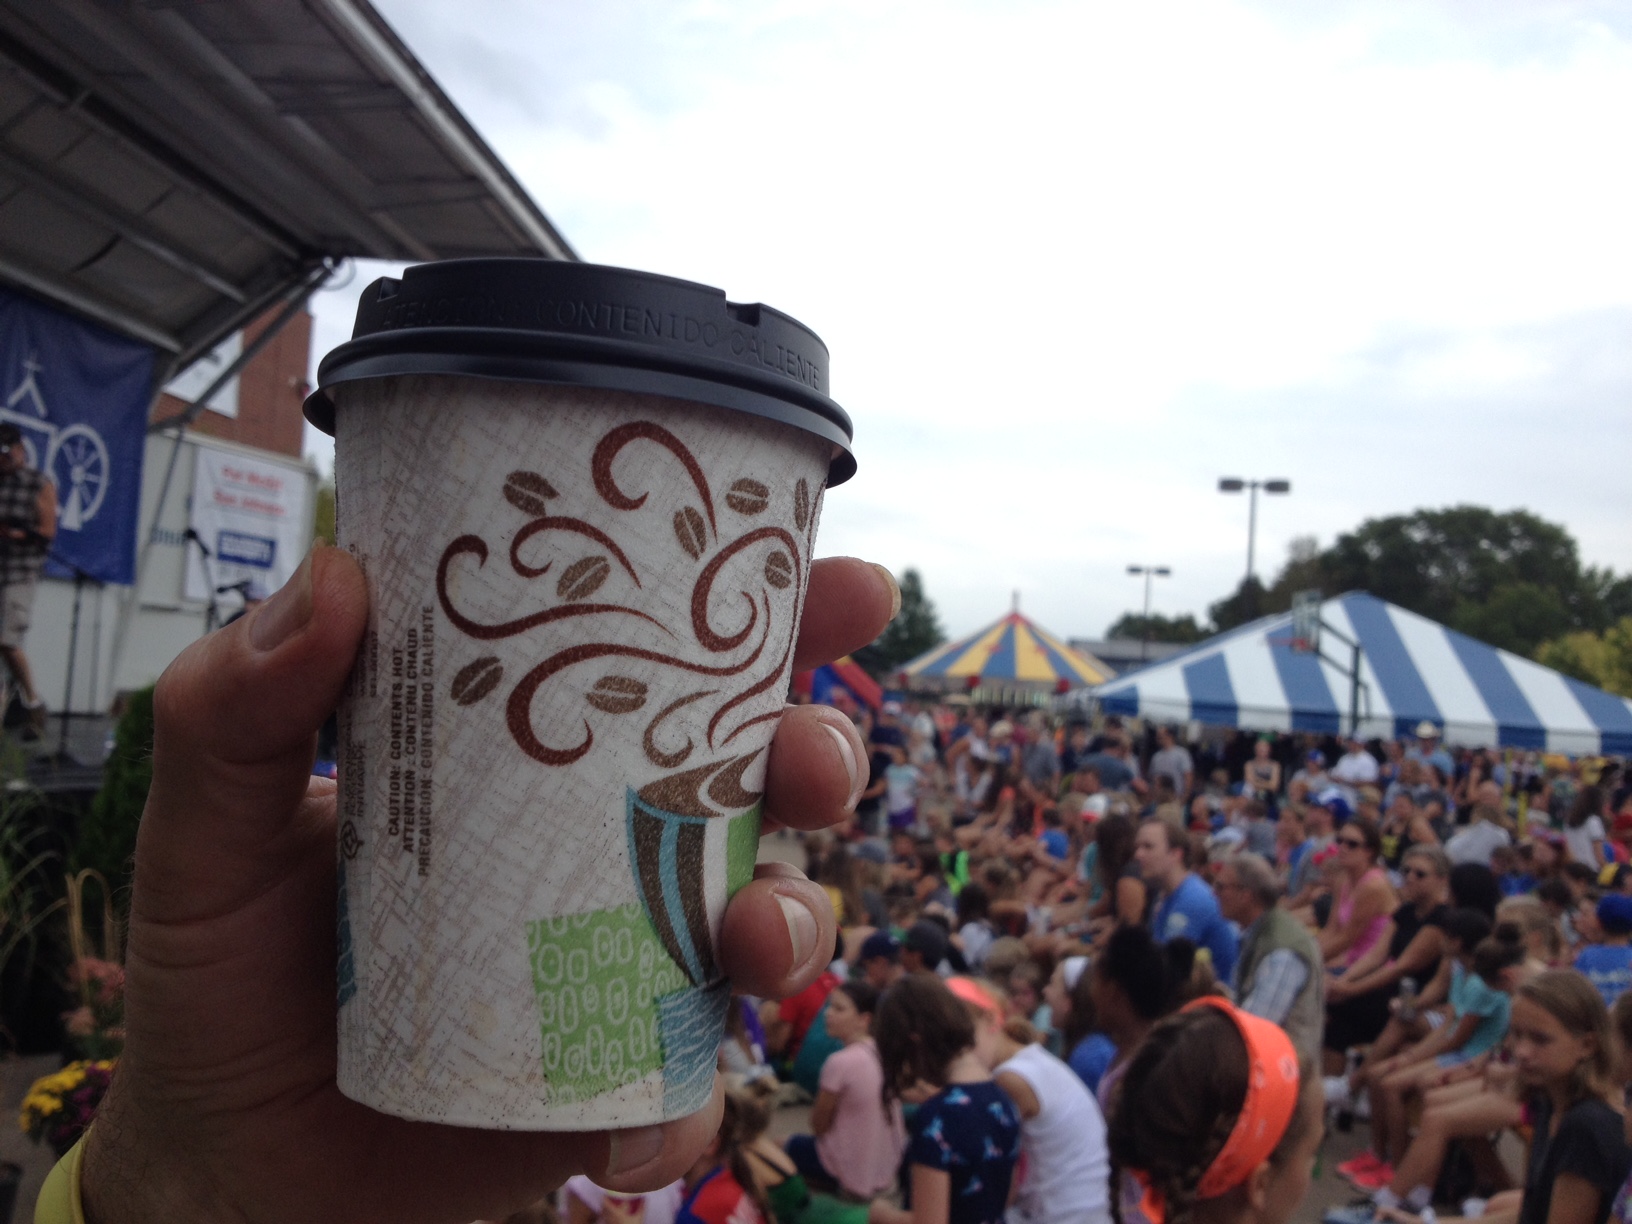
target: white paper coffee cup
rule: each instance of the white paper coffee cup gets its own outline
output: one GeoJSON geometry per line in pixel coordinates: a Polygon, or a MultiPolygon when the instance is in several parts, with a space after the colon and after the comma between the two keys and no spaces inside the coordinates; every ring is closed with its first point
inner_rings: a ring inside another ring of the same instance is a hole
{"type": "Polygon", "coordinates": [[[352,378],[328,389],[335,427],[338,540],[364,567],[372,600],[367,635],[340,711],[339,1086],[348,1096],[395,1116],[495,1129],[585,1129],[641,1125],[686,1115],[707,1104],[730,993],[716,948],[727,897],[752,876],[768,745],[785,700],[822,495],[836,454],[830,437],[754,412],[655,393],[431,372],[352,378]]]}

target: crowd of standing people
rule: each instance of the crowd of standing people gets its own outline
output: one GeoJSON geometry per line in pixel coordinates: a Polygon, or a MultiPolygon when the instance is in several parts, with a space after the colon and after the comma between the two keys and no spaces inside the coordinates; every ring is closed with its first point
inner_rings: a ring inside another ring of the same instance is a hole
{"type": "Polygon", "coordinates": [[[700,1162],[697,1177],[731,1182],[736,1216],[897,1224],[1170,1223],[1196,1217],[1284,1222],[1304,1195],[1324,1125],[1369,1125],[1368,1149],[1339,1167],[1359,1196],[1328,1223],[1432,1222],[1435,1202],[1466,1200],[1495,1224],[1604,1224],[1611,1212],[1631,1221],[1623,1099],[1632,1066],[1632,792],[1619,760],[1446,747],[1432,723],[1402,742],[1233,733],[1187,742],[1183,729],[893,702],[852,713],[872,753],[869,784],[845,826],[805,838],[809,874],[826,888],[842,933],[831,969],[796,998],[743,1003],[720,1054],[742,1109],[807,1091],[811,1131],[772,1145],[760,1123],[700,1162]],[[1505,1130],[1527,1144],[1526,1168],[1509,1171],[1496,1149],[1505,1130]],[[760,1173],[732,1155],[760,1152],[760,1173]]]}

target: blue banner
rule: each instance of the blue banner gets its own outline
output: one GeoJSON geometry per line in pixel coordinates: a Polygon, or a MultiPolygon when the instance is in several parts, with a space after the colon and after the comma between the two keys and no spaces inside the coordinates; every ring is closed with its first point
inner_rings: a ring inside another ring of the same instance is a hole
{"type": "Polygon", "coordinates": [[[76,568],[97,581],[125,584],[133,583],[147,414],[153,390],[154,354],[148,346],[62,312],[30,298],[0,288],[0,420],[16,425],[23,434],[30,464],[44,472],[55,485],[59,509],[57,535],[44,571],[50,577],[72,577],[76,568]]]}

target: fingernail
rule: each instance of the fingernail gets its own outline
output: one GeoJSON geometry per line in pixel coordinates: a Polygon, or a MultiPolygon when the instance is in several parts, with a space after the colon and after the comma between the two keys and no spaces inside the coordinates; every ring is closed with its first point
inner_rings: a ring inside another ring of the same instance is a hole
{"type": "Polygon", "coordinates": [[[661,1126],[612,1131],[607,1173],[609,1177],[627,1173],[640,1168],[654,1160],[661,1154],[664,1144],[664,1132],[661,1126]]]}
{"type": "Polygon", "coordinates": [[[264,652],[273,650],[306,625],[311,618],[313,606],[312,558],[310,552],[287,583],[256,610],[249,626],[250,642],[256,649],[264,652]]]}
{"type": "Polygon", "coordinates": [[[890,616],[892,622],[900,612],[902,604],[902,595],[898,584],[892,573],[885,567],[876,563],[869,563],[885,580],[889,585],[892,600],[890,616]]]}
{"type": "Polygon", "coordinates": [[[792,965],[795,969],[804,966],[815,946],[819,931],[817,920],[807,907],[791,897],[778,893],[776,897],[787,925],[792,947],[792,965]]]}
{"type": "Polygon", "coordinates": [[[867,775],[863,772],[850,739],[843,729],[834,725],[824,718],[821,724],[834,740],[849,780],[849,791],[844,810],[850,811],[854,810],[866,785],[867,775]]]}

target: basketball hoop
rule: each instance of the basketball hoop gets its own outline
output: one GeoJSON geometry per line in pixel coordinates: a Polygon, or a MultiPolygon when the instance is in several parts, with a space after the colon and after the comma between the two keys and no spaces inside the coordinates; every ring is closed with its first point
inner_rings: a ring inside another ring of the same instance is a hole
{"type": "Polygon", "coordinates": [[[1318,653],[1320,648],[1321,613],[1322,597],[1318,589],[1294,593],[1291,610],[1292,616],[1289,646],[1292,651],[1298,653],[1318,653]]]}

